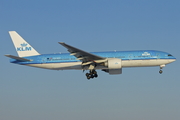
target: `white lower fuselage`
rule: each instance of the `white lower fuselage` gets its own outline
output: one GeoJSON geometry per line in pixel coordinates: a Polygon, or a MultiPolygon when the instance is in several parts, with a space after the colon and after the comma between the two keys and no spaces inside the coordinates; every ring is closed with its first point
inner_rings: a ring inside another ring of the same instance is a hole
{"type": "MultiPolygon", "coordinates": [[[[82,69],[86,70],[90,69],[88,67],[84,67],[83,69],[82,65],[82,62],[68,62],[64,63],[50,63],[34,64],[25,64],[25,65],[33,67],[44,68],[44,69],[61,70],[69,70],[71,69],[82,70],[82,69]]],[[[151,60],[122,60],[122,68],[125,67],[143,67],[158,66],[165,65],[175,61],[175,59],[153,59],[151,60]]],[[[97,66],[96,65],[96,69],[108,69],[107,67],[103,66],[99,66],[101,65],[97,66]]]]}

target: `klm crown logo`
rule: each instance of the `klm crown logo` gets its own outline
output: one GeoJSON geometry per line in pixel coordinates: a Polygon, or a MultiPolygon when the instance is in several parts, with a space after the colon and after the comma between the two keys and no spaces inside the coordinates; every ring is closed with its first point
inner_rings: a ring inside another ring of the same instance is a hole
{"type": "Polygon", "coordinates": [[[151,54],[147,52],[145,52],[141,55],[144,56],[150,56],[151,54]]]}
{"type": "Polygon", "coordinates": [[[24,43],[20,45],[23,47],[25,47],[29,44],[24,43]]]}
{"type": "Polygon", "coordinates": [[[31,47],[27,47],[28,44],[27,43],[23,43],[19,45],[21,45],[21,47],[17,47],[17,51],[31,51],[33,49],[31,47]]]}

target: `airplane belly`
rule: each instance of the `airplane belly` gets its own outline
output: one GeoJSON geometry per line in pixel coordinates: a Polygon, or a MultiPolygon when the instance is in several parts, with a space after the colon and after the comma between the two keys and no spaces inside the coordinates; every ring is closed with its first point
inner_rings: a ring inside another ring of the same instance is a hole
{"type": "Polygon", "coordinates": [[[52,65],[53,69],[59,70],[63,70],[74,69],[82,69],[81,64],[81,62],[73,62],[69,63],[60,63],[56,64],[56,63],[52,65]]]}
{"type": "Polygon", "coordinates": [[[50,63],[36,64],[27,64],[27,66],[35,67],[47,69],[58,70],[62,70],[77,69],[82,69],[81,64],[81,62],[73,62],[71,63],[50,63]]]}

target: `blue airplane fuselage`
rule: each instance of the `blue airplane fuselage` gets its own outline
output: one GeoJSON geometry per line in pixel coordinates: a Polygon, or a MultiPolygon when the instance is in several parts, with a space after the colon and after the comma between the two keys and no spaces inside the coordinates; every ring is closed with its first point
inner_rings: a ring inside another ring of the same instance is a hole
{"type": "MultiPolygon", "coordinates": [[[[163,64],[167,64],[172,62],[176,60],[177,59],[170,54],[165,52],[153,50],[140,50],[138,51],[120,51],[102,52],[90,52],[93,54],[106,58],[117,58],[122,60],[122,63],[126,61],[126,64],[122,64],[122,67],[137,67],[150,66],[154,66],[163,64]],[[157,60],[162,61],[157,63],[153,62],[151,65],[150,61],[154,60],[158,61],[157,60]],[[136,61],[142,62],[141,63],[145,62],[147,63],[141,64],[136,61]],[[129,61],[130,65],[126,65],[128,64],[129,61]],[[148,64],[147,62],[148,60],[148,64]],[[136,64],[137,62],[137,66],[136,64]]],[[[81,61],[79,60],[74,56],[69,53],[59,53],[55,54],[44,54],[35,56],[25,57],[24,58],[30,59],[33,61],[22,61],[14,59],[11,59],[10,62],[13,63],[24,65],[28,65],[31,66],[31,64],[41,64],[41,66],[39,67],[43,68],[43,65],[46,64],[50,64],[55,63],[56,66],[58,62],[59,63],[81,63],[81,61]]],[[[48,69],[62,69],[58,67],[56,68],[57,67],[50,65],[52,66],[48,69]]],[[[79,65],[77,69],[81,69],[79,65]]],[[[48,67],[44,67],[47,69],[49,68],[48,67]]],[[[66,68],[61,68],[64,69],[66,68]]],[[[37,65],[36,67],[38,67],[37,65]]],[[[102,69],[101,67],[100,69],[102,69]]]]}

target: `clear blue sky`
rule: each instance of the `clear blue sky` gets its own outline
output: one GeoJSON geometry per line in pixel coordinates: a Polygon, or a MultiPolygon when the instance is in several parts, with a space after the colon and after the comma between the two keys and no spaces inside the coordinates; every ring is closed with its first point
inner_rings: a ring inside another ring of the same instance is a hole
{"type": "Polygon", "coordinates": [[[180,51],[180,0],[63,0],[28,0],[0,0],[0,49],[1,53],[0,72],[0,120],[180,120],[180,76],[178,72],[180,71],[179,65],[180,51]],[[67,52],[65,48],[58,44],[58,42],[65,42],[72,45],[89,52],[98,51],[123,50],[159,50],[171,53],[177,58],[177,61],[166,66],[162,75],[158,73],[160,67],[130,68],[123,68],[123,75],[117,75],[113,76],[98,70],[99,78],[88,81],[82,71],[68,70],[70,71],[55,71],[22,66],[9,63],[9,59],[3,55],[8,54],[17,55],[8,33],[13,30],[16,31],[34,47],[39,53],[46,53],[67,52]]]}

